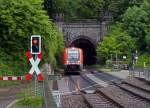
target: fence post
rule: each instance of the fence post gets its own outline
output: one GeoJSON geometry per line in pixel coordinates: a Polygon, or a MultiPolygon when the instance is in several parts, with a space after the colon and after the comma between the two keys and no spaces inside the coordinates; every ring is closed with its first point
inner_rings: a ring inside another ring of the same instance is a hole
{"type": "Polygon", "coordinates": [[[145,69],[145,80],[148,80],[148,72],[146,68],[145,69]]]}
{"type": "Polygon", "coordinates": [[[144,69],[143,67],[143,74],[145,80],[146,78],[145,67],[144,69]]]}
{"type": "Polygon", "coordinates": [[[129,77],[131,77],[131,69],[129,67],[129,77]]]}
{"type": "Polygon", "coordinates": [[[148,81],[149,79],[149,68],[148,70],[148,81]]]}
{"type": "Polygon", "coordinates": [[[140,68],[138,69],[139,71],[139,79],[140,77],[140,68]]]}
{"type": "Polygon", "coordinates": [[[144,61],[143,66],[143,75],[144,79],[146,79],[145,68],[146,66],[144,61]]]}

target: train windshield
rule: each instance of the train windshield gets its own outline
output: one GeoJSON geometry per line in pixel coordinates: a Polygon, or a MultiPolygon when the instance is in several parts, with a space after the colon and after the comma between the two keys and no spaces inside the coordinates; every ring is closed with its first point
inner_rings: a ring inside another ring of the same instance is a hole
{"type": "Polygon", "coordinates": [[[79,61],[79,51],[77,50],[68,50],[68,61],[79,61]]]}

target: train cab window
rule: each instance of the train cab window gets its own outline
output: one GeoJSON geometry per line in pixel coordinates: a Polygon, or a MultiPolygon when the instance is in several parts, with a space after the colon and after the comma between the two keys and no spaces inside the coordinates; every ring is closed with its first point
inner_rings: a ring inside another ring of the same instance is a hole
{"type": "Polygon", "coordinates": [[[79,55],[80,55],[78,50],[68,50],[68,61],[79,61],[79,55]]]}

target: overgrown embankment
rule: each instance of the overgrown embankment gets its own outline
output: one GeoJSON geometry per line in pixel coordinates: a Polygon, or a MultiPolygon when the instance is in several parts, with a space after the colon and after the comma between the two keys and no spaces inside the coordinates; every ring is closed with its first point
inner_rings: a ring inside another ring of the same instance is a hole
{"type": "MultiPolygon", "coordinates": [[[[150,25],[150,1],[148,0],[136,0],[133,5],[127,5],[129,6],[125,8],[127,9],[116,19],[112,22],[107,35],[99,45],[97,49],[98,57],[101,62],[106,63],[112,61],[123,61],[124,63],[131,64],[131,65],[134,64],[138,66],[144,66],[144,63],[146,66],[150,66],[150,60],[149,62],[150,56],[149,57],[150,51],[150,25]]],[[[122,9],[125,5],[124,5],[120,8],[122,9]]],[[[117,10],[120,11],[122,10],[117,10]]],[[[131,1],[133,0],[129,0],[131,1]]]]}
{"type": "Polygon", "coordinates": [[[41,35],[42,37],[42,51],[44,55],[44,60],[43,58],[42,63],[47,62],[51,63],[56,66],[57,62],[56,63],[56,59],[61,53],[64,45],[63,42],[63,37],[61,33],[60,33],[55,25],[49,18],[46,11],[44,10],[43,9],[43,0],[10,0],[8,1],[4,0],[0,0],[0,77],[3,73],[3,75],[24,75],[27,71],[28,73],[30,65],[25,56],[25,52],[30,49],[30,36],[34,34],[35,35],[41,35]]]}

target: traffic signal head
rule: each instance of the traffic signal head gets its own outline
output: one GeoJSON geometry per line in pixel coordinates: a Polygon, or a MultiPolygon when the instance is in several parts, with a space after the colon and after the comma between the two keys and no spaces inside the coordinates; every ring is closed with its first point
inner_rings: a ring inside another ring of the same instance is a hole
{"type": "Polygon", "coordinates": [[[41,52],[41,36],[37,35],[32,35],[31,38],[31,53],[34,54],[40,54],[41,52]]]}

